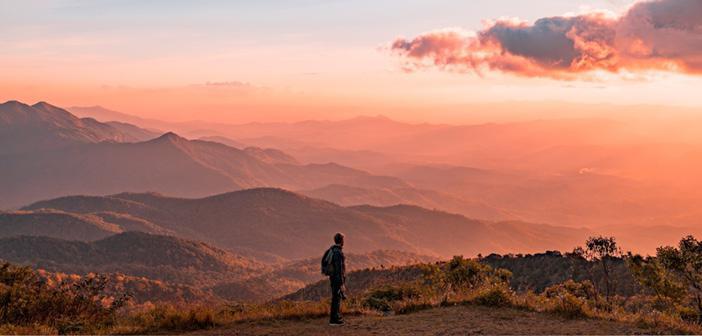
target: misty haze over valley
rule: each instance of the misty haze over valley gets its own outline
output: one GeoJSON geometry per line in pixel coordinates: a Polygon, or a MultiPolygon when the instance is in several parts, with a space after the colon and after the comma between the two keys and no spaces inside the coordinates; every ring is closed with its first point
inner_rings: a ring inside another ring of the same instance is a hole
{"type": "Polygon", "coordinates": [[[284,1],[220,1],[0,0],[0,211],[0,334],[403,335],[527,334],[702,334],[702,198],[702,0],[598,0],[284,1]]]}

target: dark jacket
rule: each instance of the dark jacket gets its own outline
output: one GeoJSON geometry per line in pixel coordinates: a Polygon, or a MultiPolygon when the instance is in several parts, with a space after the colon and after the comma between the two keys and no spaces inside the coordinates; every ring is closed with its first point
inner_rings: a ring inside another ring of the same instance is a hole
{"type": "Polygon", "coordinates": [[[334,245],[331,247],[332,251],[332,258],[333,272],[331,276],[330,275],[330,280],[335,283],[342,284],[342,286],[345,282],[345,257],[343,253],[342,247],[338,245],[334,245]]]}

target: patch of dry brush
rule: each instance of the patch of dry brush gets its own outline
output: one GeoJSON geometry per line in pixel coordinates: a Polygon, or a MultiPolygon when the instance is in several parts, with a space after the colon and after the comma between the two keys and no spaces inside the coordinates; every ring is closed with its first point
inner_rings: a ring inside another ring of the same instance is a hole
{"type": "MultiPolygon", "coordinates": [[[[494,268],[476,259],[468,259],[458,256],[448,261],[379,270],[366,270],[353,273],[358,280],[350,298],[345,303],[345,313],[375,315],[407,314],[431,308],[458,305],[476,305],[496,308],[507,307],[554,315],[559,318],[576,319],[600,319],[626,323],[660,333],[686,333],[701,334],[702,298],[702,243],[686,236],[677,247],[660,248],[657,256],[644,258],[630,254],[622,257],[631,274],[631,278],[642,290],[635,295],[625,296],[606,292],[588,279],[579,281],[570,279],[549,286],[539,293],[527,290],[517,292],[510,288],[511,272],[504,269],[494,268]]],[[[6,334],[90,333],[138,334],[187,331],[213,328],[239,322],[320,318],[328,314],[329,305],[322,282],[287,298],[263,304],[234,304],[215,306],[125,305],[125,298],[105,294],[106,277],[93,276],[62,282],[46,282],[31,269],[6,264],[0,268],[0,332],[6,334]]]]}

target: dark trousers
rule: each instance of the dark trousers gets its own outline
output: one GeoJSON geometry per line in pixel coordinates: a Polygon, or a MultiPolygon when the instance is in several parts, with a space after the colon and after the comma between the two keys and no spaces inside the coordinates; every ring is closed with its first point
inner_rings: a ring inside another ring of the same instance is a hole
{"type": "Polygon", "coordinates": [[[341,290],[342,290],[342,286],[341,282],[330,279],[331,284],[332,298],[331,303],[330,322],[338,322],[342,320],[340,309],[342,297],[341,290]]]}

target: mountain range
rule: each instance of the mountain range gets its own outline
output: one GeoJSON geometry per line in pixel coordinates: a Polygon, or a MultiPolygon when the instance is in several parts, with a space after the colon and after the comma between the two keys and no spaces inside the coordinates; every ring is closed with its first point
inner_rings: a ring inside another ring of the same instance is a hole
{"type": "MultiPolygon", "coordinates": [[[[196,198],[238,190],[261,187],[278,187],[345,206],[368,205],[383,207],[405,204],[461,214],[467,217],[501,221],[548,223],[558,226],[587,227],[600,234],[616,234],[632,249],[650,253],[657,247],[654,239],[639,240],[633,232],[650,231],[690,233],[702,216],[695,206],[702,197],[696,184],[695,164],[678,165],[680,157],[696,157],[696,144],[638,144],[645,136],[622,123],[599,119],[546,120],[503,124],[464,125],[411,124],[394,121],[384,117],[363,117],[338,121],[307,121],[292,123],[255,123],[232,125],[204,122],[159,122],[99,108],[71,108],[81,119],[62,109],[42,102],[31,106],[14,101],[0,105],[3,124],[0,134],[0,208],[16,208],[39,200],[70,195],[108,195],[126,192],[158,192],[173,197],[196,198]],[[159,129],[173,129],[199,140],[190,140],[172,132],[160,133],[159,129]],[[471,163],[478,167],[464,166],[459,163],[471,163]]],[[[674,239],[657,243],[675,243],[674,239]]]]}
{"type": "Polygon", "coordinates": [[[51,209],[82,215],[118,213],[150,223],[150,227],[169,231],[184,238],[200,240],[242,254],[265,258],[264,254],[285,260],[304,258],[318,254],[327,247],[331,236],[337,231],[345,232],[350,238],[348,247],[351,252],[365,253],[377,250],[403,250],[425,255],[448,256],[461,254],[496,253],[539,251],[546,247],[571,248],[588,234],[587,230],[528,223],[493,222],[471,219],[459,215],[407,205],[384,207],[364,206],[344,207],[325,201],[311,198],[280,189],[259,188],[221,194],[200,199],[174,198],[152,193],[125,193],[108,196],[69,196],[35,203],[25,207],[22,211],[37,211],[51,209]]]}
{"type": "Polygon", "coordinates": [[[106,273],[120,273],[175,283],[201,286],[231,279],[242,279],[256,274],[264,269],[264,265],[203,243],[168,236],[154,235],[141,232],[126,232],[89,242],[51,238],[42,236],[17,236],[0,239],[0,258],[20,264],[29,264],[37,268],[68,273],[86,274],[91,272],[106,273]]]}
{"type": "MultiPolygon", "coordinates": [[[[623,248],[647,252],[700,230],[693,225],[702,215],[693,205],[700,199],[700,192],[668,181],[697,183],[694,160],[688,167],[676,167],[679,158],[701,152],[697,145],[641,144],[624,142],[620,123],[603,120],[544,120],[506,124],[454,125],[401,123],[381,116],[344,120],[232,125],[204,122],[173,123],[140,118],[101,108],[70,108],[71,112],[44,102],[30,105],[12,100],[0,105],[0,209],[0,240],[0,259],[44,269],[48,278],[63,278],[71,274],[106,273],[121,286],[138,292],[140,303],[155,297],[170,301],[211,300],[258,301],[283,296],[319,280],[319,256],[330,244],[334,232],[346,233],[349,270],[376,268],[381,280],[416,276],[416,267],[407,272],[385,266],[430,262],[458,255],[529,253],[551,250],[569,251],[593,234],[616,234],[623,248]]],[[[325,284],[316,283],[309,292],[319,296],[325,284]]]]}
{"type": "MultiPolygon", "coordinates": [[[[702,142],[696,134],[698,127],[696,120],[668,118],[656,113],[633,114],[633,110],[646,111],[646,107],[629,108],[610,106],[607,113],[585,119],[582,113],[560,114],[558,118],[506,122],[459,125],[402,122],[379,116],[330,121],[320,120],[234,124],[203,122],[164,123],[186,136],[214,137],[223,141],[282,150],[304,164],[331,162],[381,175],[400,178],[415,189],[400,201],[431,208],[433,203],[444,204],[440,209],[463,214],[469,217],[492,218],[490,213],[497,209],[501,219],[548,223],[575,227],[654,226],[688,227],[697,225],[702,217],[696,206],[702,198],[702,179],[697,172],[702,168],[702,142]],[[429,190],[443,195],[420,201],[415,193],[429,190]]],[[[315,188],[292,189],[346,205],[359,204],[386,205],[396,192],[391,189],[339,183],[315,188]]],[[[151,121],[98,107],[69,109],[84,117],[91,116],[103,121],[114,120],[131,121],[141,125],[152,125],[151,121]]]]}
{"type": "Polygon", "coordinates": [[[134,142],[148,139],[148,131],[141,131],[138,127],[130,126],[120,123],[103,123],[91,118],[79,118],[64,110],[44,102],[40,102],[30,106],[17,101],[9,101],[0,105],[0,155],[24,153],[31,151],[46,151],[69,145],[102,142],[134,142]]]}
{"type": "Polygon", "coordinates": [[[517,219],[520,218],[484,202],[479,201],[477,197],[473,198],[465,198],[451,194],[428,189],[421,189],[413,187],[384,188],[372,187],[362,187],[336,184],[332,184],[324,187],[310,190],[303,190],[298,192],[311,197],[327,200],[344,206],[371,205],[384,207],[402,204],[415,205],[430,209],[438,209],[482,219],[495,220],[517,219]]]}
{"type": "Polygon", "coordinates": [[[151,132],[132,126],[121,125],[116,127],[90,119],[79,119],[66,111],[45,103],[39,103],[32,106],[12,101],[0,105],[0,140],[0,181],[4,185],[0,192],[0,207],[10,208],[20,206],[36,200],[65,195],[79,194],[100,195],[129,191],[136,192],[157,191],[176,196],[195,197],[254,187],[273,186],[294,190],[317,188],[336,183],[363,186],[404,187],[408,185],[397,178],[373,175],[366,172],[331,163],[301,165],[293,158],[278,150],[250,147],[240,149],[209,141],[189,140],[170,132],[146,141],[134,138],[135,134],[147,135],[151,132]]]}
{"type": "MultiPolygon", "coordinates": [[[[128,290],[137,302],[155,301],[180,302],[205,302],[218,300],[241,301],[260,301],[274,298],[299,289],[323,278],[319,271],[319,258],[312,258],[276,264],[263,264],[204,243],[167,236],[136,232],[124,232],[101,239],[88,242],[27,235],[0,238],[0,259],[40,269],[47,279],[71,279],[69,275],[104,274],[110,278],[111,289],[117,292],[128,290]]],[[[393,265],[402,265],[433,261],[435,258],[399,251],[379,251],[363,254],[349,254],[348,271],[393,265]]]]}

